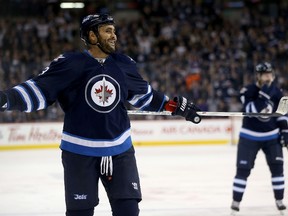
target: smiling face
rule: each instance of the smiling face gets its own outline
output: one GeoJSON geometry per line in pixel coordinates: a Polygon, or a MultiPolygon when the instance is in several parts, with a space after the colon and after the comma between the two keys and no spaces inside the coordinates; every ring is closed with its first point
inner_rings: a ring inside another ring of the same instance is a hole
{"type": "Polygon", "coordinates": [[[89,43],[86,44],[88,48],[88,50],[91,54],[93,56],[96,58],[105,58],[116,50],[116,45],[117,37],[115,33],[115,28],[113,24],[105,24],[101,25],[95,29],[89,31],[89,43]]]}
{"type": "Polygon", "coordinates": [[[102,48],[106,53],[111,53],[115,51],[116,49],[116,45],[117,37],[115,33],[115,29],[114,25],[101,25],[103,26],[99,26],[98,30],[99,38],[98,36],[99,41],[98,42],[102,48]]]}

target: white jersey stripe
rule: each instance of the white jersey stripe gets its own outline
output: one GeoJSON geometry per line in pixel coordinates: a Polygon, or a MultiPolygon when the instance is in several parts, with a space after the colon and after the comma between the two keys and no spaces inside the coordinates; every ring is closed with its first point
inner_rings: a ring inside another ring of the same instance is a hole
{"type": "Polygon", "coordinates": [[[148,89],[146,94],[142,94],[136,95],[130,100],[129,99],[129,103],[132,105],[135,105],[140,99],[144,97],[148,94],[150,94],[152,90],[150,85],[148,85],[148,89]]]}
{"type": "Polygon", "coordinates": [[[281,185],[274,185],[271,187],[275,190],[280,190],[285,189],[285,185],[283,184],[281,185]]]}
{"type": "Polygon", "coordinates": [[[253,131],[243,128],[241,128],[240,131],[242,133],[248,134],[256,137],[262,137],[267,136],[274,135],[279,133],[279,128],[273,130],[268,132],[257,132],[253,131]]]}
{"type": "Polygon", "coordinates": [[[26,91],[23,87],[18,85],[19,86],[15,86],[14,89],[15,89],[21,94],[24,99],[24,101],[26,102],[27,110],[26,108],[25,112],[31,112],[33,107],[33,105],[30,97],[26,91]]]}
{"type": "Polygon", "coordinates": [[[62,140],[72,143],[77,144],[82,146],[91,147],[111,147],[123,144],[124,141],[131,136],[131,131],[129,128],[128,130],[115,140],[111,141],[101,140],[91,140],[78,137],[63,132],[62,136],[62,140]]]}
{"type": "Polygon", "coordinates": [[[152,95],[148,98],[150,99],[146,101],[140,108],[141,109],[144,107],[148,106],[151,102],[153,98],[153,95],[152,95]]]}
{"type": "Polygon", "coordinates": [[[236,177],[234,180],[234,183],[244,185],[246,185],[247,181],[242,179],[237,179],[236,177]]]}
{"type": "Polygon", "coordinates": [[[233,191],[240,192],[240,193],[244,193],[245,189],[246,188],[242,188],[234,186],[233,189],[233,191]]]}
{"type": "Polygon", "coordinates": [[[280,182],[285,181],[285,180],[284,176],[280,176],[282,177],[274,177],[272,178],[272,182],[280,182]]]}
{"type": "Polygon", "coordinates": [[[46,107],[46,100],[40,89],[36,86],[34,81],[30,80],[29,80],[25,82],[27,83],[26,84],[31,87],[32,90],[36,96],[37,100],[38,98],[38,104],[39,102],[37,110],[45,109],[46,107]]]}

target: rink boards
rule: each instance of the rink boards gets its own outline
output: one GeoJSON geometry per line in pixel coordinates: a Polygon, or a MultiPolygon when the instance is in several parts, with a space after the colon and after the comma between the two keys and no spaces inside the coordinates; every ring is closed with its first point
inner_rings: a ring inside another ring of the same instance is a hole
{"type": "MultiPolygon", "coordinates": [[[[196,125],[183,120],[156,120],[134,121],[131,122],[131,133],[134,146],[170,145],[175,145],[176,143],[182,145],[189,145],[198,144],[196,145],[214,144],[218,145],[233,144],[237,144],[238,135],[241,124],[241,118],[235,118],[219,119],[203,119],[201,123],[196,125]]],[[[61,139],[63,123],[59,122],[49,122],[45,123],[34,123],[0,124],[0,150],[24,149],[43,148],[58,148],[61,139]]]]}

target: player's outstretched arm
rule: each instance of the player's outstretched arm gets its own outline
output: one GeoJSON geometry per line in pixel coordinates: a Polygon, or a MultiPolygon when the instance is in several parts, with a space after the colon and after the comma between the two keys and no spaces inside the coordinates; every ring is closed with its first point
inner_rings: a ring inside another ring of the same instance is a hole
{"type": "Polygon", "coordinates": [[[24,84],[23,83],[4,91],[0,91],[0,111],[8,111],[17,110],[23,112],[30,112],[34,110],[32,103],[31,97],[25,90],[24,84]]]}
{"type": "Polygon", "coordinates": [[[183,117],[188,121],[190,121],[196,124],[200,123],[201,119],[201,117],[196,112],[201,110],[191,101],[188,101],[185,97],[179,96],[177,97],[176,97],[172,100],[170,100],[166,103],[164,108],[165,108],[166,111],[171,111],[172,113],[172,115],[182,116],[183,117]]]}
{"type": "Polygon", "coordinates": [[[7,98],[5,94],[1,91],[0,92],[0,111],[5,111],[7,107],[7,98]]]}

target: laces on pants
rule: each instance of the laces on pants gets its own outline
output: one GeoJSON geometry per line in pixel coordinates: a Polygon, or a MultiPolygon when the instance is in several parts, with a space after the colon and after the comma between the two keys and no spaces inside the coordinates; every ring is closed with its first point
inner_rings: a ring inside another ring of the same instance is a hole
{"type": "Polygon", "coordinates": [[[112,156],[104,156],[101,158],[100,171],[101,175],[102,175],[106,174],[104,175],[108,176],[109,181],[110,180],[112,179],[113,169],[113,165],[112,156]]]}

